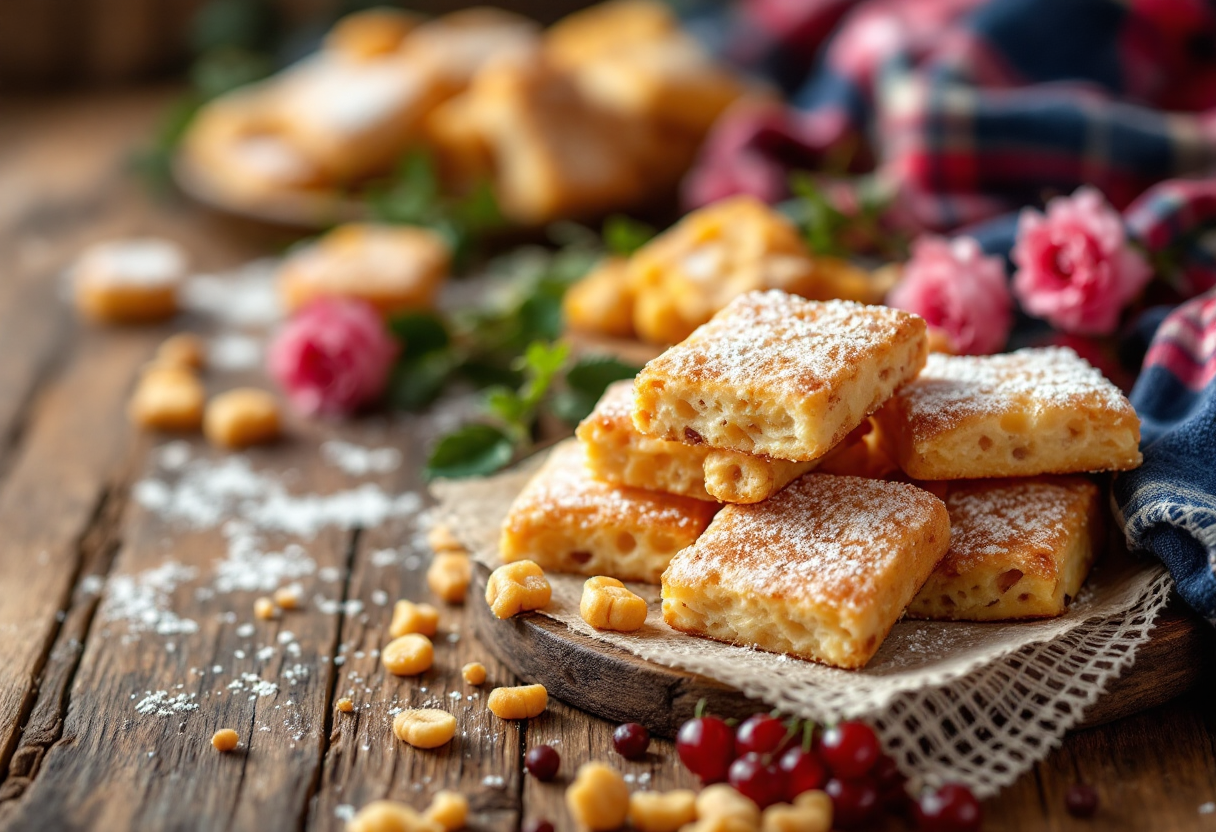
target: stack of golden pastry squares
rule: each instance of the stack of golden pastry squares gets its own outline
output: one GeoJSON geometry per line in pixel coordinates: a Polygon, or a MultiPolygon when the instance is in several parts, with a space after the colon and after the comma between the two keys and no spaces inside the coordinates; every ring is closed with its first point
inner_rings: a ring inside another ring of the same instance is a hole
{"type": "Polygon", "coordinates": [[[743,293],[685,339],[648,363],[634,381],[614,384],[578,430],[578,442],[559,446],[518,497],[501,530],[503,560],[531,559],[547,569],[662,584],[662,619],[678,631],[848,668],[864,667],[900,617],[979,621],[1059,616],[1079,590],[1103,539],[1098,486],[1083,474],[1138,466],[1139,421],[1125,396],[1103,375],[1068,348],[1039,348],[979,358],[930,353],[925,321],[905,311],[841,300],[809,301],[776,289],[743,293]]]}

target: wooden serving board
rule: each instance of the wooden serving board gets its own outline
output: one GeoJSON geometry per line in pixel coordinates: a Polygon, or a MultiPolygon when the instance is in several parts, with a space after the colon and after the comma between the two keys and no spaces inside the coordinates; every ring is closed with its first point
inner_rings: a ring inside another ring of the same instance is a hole
{"type": "MultiPolygon", "coordinates": [[[[621,649],[570,630],[566,625],[537,613],[497,620],[482,602],[490,569],[475,561],[469,614],[481,642],[491,647],[497,657],[519,677],[544,685],[552,696],[606,720],[640,722],[658,736],[673,737],[682,723],[692,717],[698,702],[705,698],[709,711],[720,715],[742,717],[755,712],[758,704],[736,689],[704,676],[652,663],[621,649]]],[[[1139,648],[1134,665],[1089,709],[1080,727],[1093,727],[1161,705],[1197,686],[1214,640],[1209,628],[1175,600],[1161,613],[1149,642],[1139,648]]]]}

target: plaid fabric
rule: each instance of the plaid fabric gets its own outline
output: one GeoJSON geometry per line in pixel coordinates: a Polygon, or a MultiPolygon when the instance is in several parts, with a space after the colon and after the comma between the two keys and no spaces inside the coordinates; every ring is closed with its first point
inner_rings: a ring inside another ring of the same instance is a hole
{"type": "Polygon", "coordinates": [[[1164,319],[1153,339],[1131,399],[1141,419],[1144,463],[1140,468],[1117,476],[1114,483],[1114,495],[1130,547],[1155,553],[1168,567],[1180,593],[1188,603],[1216,625],[1216,344],[1216,289],[1182,305],[1164,319]]]}
{"type": "MultiPolygon", "coordinates": [[[[772,202],[784,198],[791,169],[820,169],[852,147],[853,170],[872,168],[896,193],[895,213],[908,228],[953,232],[1088,184],[1096,185],[1119,209],[1131,205],[1133,237],[1154,251],[1192,236],[1199,224],[1212,219],[1213,184],[1191,182],[1157,185],[1165,179],[1206,175],[1216,168],[1216,10],[1197,0],[754,0],[739,7],[729,29],[740,34],[723,48],[727,56],[775,79],[790,96],[791,107],[758,104],[736,108],[717,125],[686,185],[686,201],[696,206],[732,193],[748,192],[772,202]]],[[[1191,252],[1211,275],[1210,245],[1191,252]]]]}
{"type": "MultiPolygon", "coordinates": [[[[971,234],[991,253],[1008,253],[1015,238],[1017,211],[1088,183],[1097,186],[1124,215],[1130,239],[1143,246],[1172,286],[1153,285],[1147,302],[1195,298],[1174,309],[1151,307],[1130,322],[1120,350],[1145,360],[1130,397],[1142,421],[1144,466],[1114,478],[1114,495],[1131,547],[1151,552],[1168,566],[1184,599],[1216,625],[1216,210],[1216,3],[1181,0],[749,0],[732,11],[738,18],[719,30],[736,34],[722,49],[728,57],[774,80],[792,105],[754,104],[733,108],[717,124],[686,184],[686,201],[695,205],[743,191],[773,202],[784,199],[790,171],[831,169],[847,156],[853,172],[871,171],[895,197],[893,218],[908,229],[971,234]]],[[[1100,343],[1073,337],[1073,345],[1115,377],[1100,343]]],[[[1026,319],[1014,340],[1040,338],[1026,319]]]]}

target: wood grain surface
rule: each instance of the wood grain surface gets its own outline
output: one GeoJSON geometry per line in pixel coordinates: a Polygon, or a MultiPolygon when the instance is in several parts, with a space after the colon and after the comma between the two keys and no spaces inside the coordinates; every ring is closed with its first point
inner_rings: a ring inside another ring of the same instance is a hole
{"type": "MultiPolygon", "coordinates": [[[[566,675],[553,692],[594,705],[607,720],[553,699],[544,715],[527,723],[502,723],[483,707],[490,687],[533,675],[535,656],[478,637],[476,598],[467,608],[443,606],[434,669],[414,680],[388,676],[378,663],[393,600],[427,598],[416,511],[367,529],[326,527],[313,537],[267,535],[265,546],[300,545],[317,568],[301,579],[308,603],[273,622],[255,621],[251,606],[260,589],[214,592],[213,574],[228,544],[219,528],[189,528],[169,521],[134,498],[140,481],[156,474],[167,437],[142,434],[128,426],[123,409],[139,368],[173,327],[202,328],[206,323],[187,316],[164,329],[106,330],[79,324],[61,299],[61,272],[83,244],[117,234],[163,234],[183,242],[203,270],[227,268],[280,249],[289,239],[274,229],[229,220],[179,202],[153,202],[128,178],[128,155],[149,132],[168,94],[154,91],[20,103],[0,100],[0,588],[0,830],[339,830],[356,806],[386,795],[422,808],[438,788],[457,788],[471,797],[471,828],[511,832],[527,819],[548,818],[563,832],[574,828],[563,804],[563,786],[588,759],[607,759],[626,773],[633,789],[692,786],[669,741],[656,738],[647,761],[626,764],[613,754],[610,738],[616,719],[637,719],[668,730],[704,690],[698,680],[671,683],[656,704],[635,707],[629,694],[648,678],[616,663],[585,673],[567,647],[550,658],[566,675]],[[168,564],[184,571],[164,601],[174,614],[197,622],[197,630],[170,634],[141,631],[100,611],[126,582],[168,564]],[[410,750],[390,734],[392,709],[439,702],[457,714],[461,729],[454,743],[437,751],[410,750]],[[521,773],[522,754],[539,742],[552,744],[564,758],[558,781],[544,785],[521,773]],[[154,690],[194,696],[198,707],[160,717],[140,714],[136,705],[154,690]],[[208,743],[218,727],[235,727],[243,743],[236,753],[221,756],[208,743]],[[486,663],[491,680],[477,690],[463,683],[458,668],[471,659],[486,663]],[[244,674],[278,685],[274,692],[258,696],[244,674]],[[333,705],[341,695],[354,699],[356,712],[339,715],[333,705]]],[[[1216,711],[1205,676],[1191,693],[1128,717],[1073,733],[1030,772],[986,805],[986,830],[1216,830],[1216,711]],[[1096,821],[1074,820],[1064,810],[1063,793],[1079,780],[1096,785],[1103,805],[1096,821]]],[[[253,467],[303,495],[371,485],[389,494],[422,494],[416,466],[441,417],[372,417],[345,424],[290,422],[284,442],[247,454],[253,467]],[[390,471],[355,477],[329,463],[319,448],[329,439],[398,450],[402,462],[390,471]]],[[[1211,647],[1206,632],[1171,616],[1164,655],[1145,664],[1142,684],[1117,696],[1123,707],[1138,710],[1203,677],[1211,647]],[[1180,667],[1172,650],[1196,658],[1180,667]]],[[[536,621],[501,623],[500,631],[540,643],[536,621]]],[[[216,372],[206,378],[212,391],[261,378],[216,372]]],[[[189,438],[191,456],[220,462],[224,456],[189,438]]],[[[722,688],[719,710],[738,699],[722,688]]]]}

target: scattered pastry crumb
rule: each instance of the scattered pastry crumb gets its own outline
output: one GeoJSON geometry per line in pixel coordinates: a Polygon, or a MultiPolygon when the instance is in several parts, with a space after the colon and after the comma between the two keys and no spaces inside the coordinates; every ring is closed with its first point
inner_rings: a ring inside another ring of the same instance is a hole
{"type": "Polygon", "coordinates": [[[222,752],[229,752],[237,748],[239,741],[239,736],[235,730],[228,728],[217,730],[211,739],[211,743],[216,750],[222,752]]]}
{"type": "Polygon", "coordinates": [[[534,684],[511,687],[500,687],[493,690],[487,700],[487,706],[491,712],[501,719],[508,720],[529,719],[540,715],[547,707],[547,690],[543,685],[534,684]]]}
{"type": "Polygon", "coordinates": [[[273,600],[269,597],[259,597],[254,603],[254,614],[257,619],[265,621],[272,620],[278,617],[278,609],[273,600]]]}
{"type": "Polygon", "coordinates": [[[464,665],[462,669],[462,676],[465,682],[471,685],[478,686],[484,683],[487,677],[487,672],[485,666],[479,662],[471,662],[464,665]]]}
{"type": "Polygon", "coordinates": [[[292,584],[276,590],[273,596],[273,602],[281,609],[290,611],[298,609],[301,605],[303,597],[303,588],[298,584],[292,584]]]}

